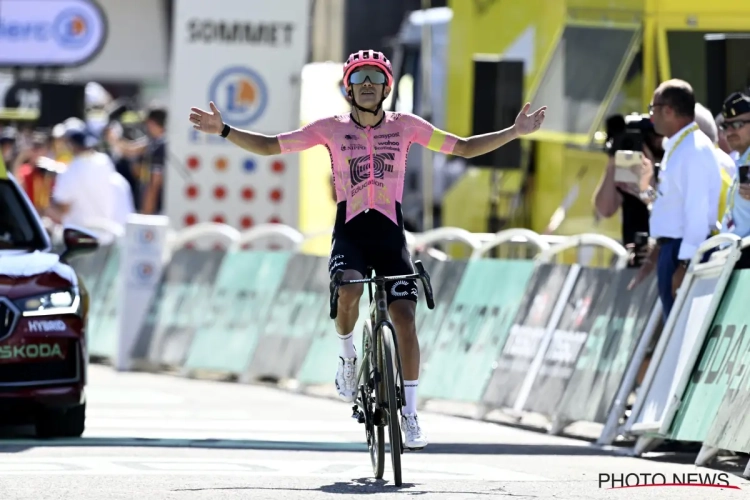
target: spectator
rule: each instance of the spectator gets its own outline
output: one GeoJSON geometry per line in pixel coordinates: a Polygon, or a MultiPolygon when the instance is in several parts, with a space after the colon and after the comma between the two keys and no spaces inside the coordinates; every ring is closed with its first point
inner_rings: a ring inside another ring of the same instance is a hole
{"type": "Polygon", "coordinates": [[[0,134],[0,153],[5,164],[9,168],[13,165],[13,161],[15,157],[17,133],[14,127],[5,127],[0,134]]]}
{"type": "Polygon", "coordinates": [[[704,133],[714,144],[714,153],[719,164],[722,183],[718,208],[718,213],[717,228],[721,227],[720,220],[726,209],[726,201],[729,190],[736,173],[736,166],[734,160],[724,151],[719,147],[719,135],[715,120],[710,111],[700,103],[696,103],[695,110],[695,120],[699,127],[700,131],[704,133]]]}
{"type": "Polygon", "coordinates": [[[66,170],[57,177],[53,190],[51,204],[48,214],[52,220],[58,223],[82,226],[97,226],[99,221],[115,222],[115,205],[118,198],[110,178],[115,171],[109,156],[94,150],[97,140],[81,121],[71,121],[66,128],[65,137],[67,141],[67,148],[72,152],[72,160],[66,170]]]}
{"type": "Polygon", "coordinates": [[[723,127],[724,118],[721,112],[715,117],[715,121],[718,131],[718,135],[719,139],[718,142],[719,146],[725,153],[729,154],[733,161],[737,162],[736,161],[739,157],[739,153],[733,150],[729,144],[726,137],[726,132],[723,127]]]}
{"type": "Polygon", "coordinates": [[[115,166],[116,171],[126,180],[130,188],[132,198],[136,207],[140,206],[139,195],[139,185],[133,161],[126,157],[121,150],[120,144],[123,137],[123,127],[119,122],[113,121],[107,125],[103,134],[104,146],[115,166]]]}
{"type": "MultiPolygon", "coordinates": [[[[649,233],[649,207],[641,195],[641,185],[621,183],[615,181],[615,154],[618,149],[628,149],[634,146],[629,144],[624,144],[625,129],[626,125],[623,116],[612,116],[607,121],[607,133],[608,137],[607,146],[608,162],[598,188],[594,196],[594,205],[597,212],[603,218],[613,217],[621,208],[622,243],[627,248],[634,249],[636,233],[649,233]]],[[[642,148],[644,159],[640,169],[635,174],[641,178],[641,184],[649,182],[653,164],[661,160],[663,153],[661,145],[663,138],[654,131],[650,120],[645,118],[641,120],[642,148]]],[[[637,267],[643,255],[634,256],[631,260],[631,267],[637,267]]]]}
{"type": "Polygon", "coordinates": [[[38,132],[32,135],[31,147],[20,151],[14,163],[13,172],[29,198],[39,213],[43,213],[48,208],[55,176],[64,170],[65,166],[49,158],[49,139],[44,133],[38,132]]]}
{"type": "Polygon", "coordinates": [[[163,179],[167,153],[166,134],[166,127],[167,113],[165,109],[159,108],[154,108],[149,111],[145,122],[148,138],[135,141],[118,140],[118,146],[124,155],[133,159],[141,157],[143,161],[142,173],[139,177],[141,184],[141,192],[139,197],[142,202],[140,211],[145,214],[160,214],[163,209],[163,179]]]}
{"type": "Polygon", "coordinates": [[[52,142],[51,153],[54,160],[68,165],[72,159],[72,155],[68,149],[65,137],[66,125],[62,123],[53,127],[52,134],[52,142]]]}
{"type": "Polygon", "coordinates": [[[715,224],[721,187],[720,167],[711,141],[699,128],[695,121],[695,99],[692,87],[686,82],[674,79],[662,83],[655,91],[649,108],[656,132],[666,137],[664,158],[662,162],[650,220],[650,233],[657,241],[657,245],[636,277],[636,283],[656,268],[659,293],[666,319],[671,310],[676,292],[682,282],[686,270],[699,245],[707,238],[715,224]]]}
{"type": "MultiPolygon", "coordinates": [[[[722,111],[723,120],[722,127],[726,132],[727,141],[730,147],[739,154],[736,163],[737,167],[750,164],[750,97],[740,93],[734,93],[725,100],[722,111]]],[[[728,195],[727,209],[724,215],[722,226],[723,231],[743,237],[750,236],[750,184],[740,183],[738,174],[734,179],[728,195]]],[[[750,268],[750,256],[744,251],[737,267],[744,268],[750,268]]]]}

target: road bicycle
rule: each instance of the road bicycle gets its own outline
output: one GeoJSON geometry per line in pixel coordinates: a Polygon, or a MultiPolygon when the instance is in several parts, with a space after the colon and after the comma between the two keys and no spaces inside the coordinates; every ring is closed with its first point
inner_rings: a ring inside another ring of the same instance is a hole
{"type": "Polygon", "coordinates": [[[385,449],[385,427],[389,428],[390,452],[394,476],[394,483],[397,487],[402,485],[401,456],[404,452],[399,415],[402,407],[406,405],[403,375],[395,330],[390,320],[387,308],[386,283],[402,280],[419,279],[423,286],[425,298],[429,309],[434,309],[434,300],[429,276],[421,261],[414,261],[417,273],[403,276],[372,276],[373,268],[367,268],[367,277],[355,280],[343,280],[343,270],[335,272],[330,285],[330,318],[335,319],[337,315],[338,290],[342,286],[359,283],[368,285],[370,304],[370,318],[365,323],[362,342],[361,366],[357,377],[358,393],[356,403],[352,408],[352,418],[365,425],[367,442],[375,478],[382,479],[384,471],[385,449]]]}

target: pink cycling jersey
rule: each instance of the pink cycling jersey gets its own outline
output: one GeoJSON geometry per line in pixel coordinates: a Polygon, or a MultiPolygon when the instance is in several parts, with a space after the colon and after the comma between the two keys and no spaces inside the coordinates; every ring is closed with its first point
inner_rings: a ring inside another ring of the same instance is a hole
{"type": "Polygon", "coordinates": [[[411,114],[386,112],[383,120],[375,127],[361,127],[348,115],[339,115],[314,121],[301,129],[277,136],[282,153],[298,152],[322,144],[328,149],[331,160],[337,202],[346,202],[346,222],[365,210],[375,209],[397,224],[396,203],[401,203],[403,192],[408,151],[413,142],[435,151],[447,154],[452,154],[458,137],[440,130],[421,118],[411,114]]]}

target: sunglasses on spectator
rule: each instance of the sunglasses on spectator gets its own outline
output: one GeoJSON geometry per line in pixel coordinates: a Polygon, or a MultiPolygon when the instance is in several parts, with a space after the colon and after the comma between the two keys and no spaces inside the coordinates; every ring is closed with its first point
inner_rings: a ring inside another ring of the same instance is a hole
{"type": "Polygon", "coordinates": [[[750,123],[750,120],[736,120],[731,122],[725,121],[720,124],[720,129],[727,130],[731,128],[735,130],[738,130],[742,128],[747,124],[750,123]]]}
{"type": "Polygon", "coordinates": [[[386,75],[382,72],[378,70],[374,69],[360,69],[362,70],[357,70],[352,73],[349,78],[349,83],[358,85],[364,83],[368,78],[372,84],[385,84],[387,80],[386,75]]]}

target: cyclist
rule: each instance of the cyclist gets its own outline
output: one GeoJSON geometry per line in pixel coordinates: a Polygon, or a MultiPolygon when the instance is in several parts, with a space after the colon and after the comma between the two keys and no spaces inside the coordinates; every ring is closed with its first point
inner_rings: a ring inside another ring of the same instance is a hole
{"type": "MultiPolygon", "coordinates": [[[[319,145],[326,147],[330,156],[338,207],[333,232],[329,269],[331,276],[339,269],[344,270],[344,280],[362,279],[369,265],[380,275],[401,275],[414,273],[405,239],[401,204],[407,155],[412,142],[435,151],[470,158],[488,153],[519,137],[537,131],[544,120],[546,106],[529,115],[530,103],[526,104],[518,115],[513,126],[498,132],[463,138],[442,131],[414,114],[383,111],[382,105],[394,86],[391,62],[381,53],[369,49],[350,54],[343,68],[343,79],[351,106],[350,113],[317,120],[296,131],[270,136],[233,128],[223,122],[221,114],[214,103],[210,103],[210,112],[193,107],[189,118],[197,130],[222,136],[241,148],[260,155],[273,155],[297,152],[319,145]]],[[[415,280],[394,282],[388,289],[389,314],[395,327],[403,365],[406,404],[401,416],[406,448],[421,449],[428,443],[419,425],[416,408],[420,353],[415,324],[415,310],[418,293],[415,280]]],[[[339,396],[350,403],[356,399],[358,366],[353,336],[363,284],[351,284],[340,288],[336,326],[342,346],[335,382],[339,396]]]]}

